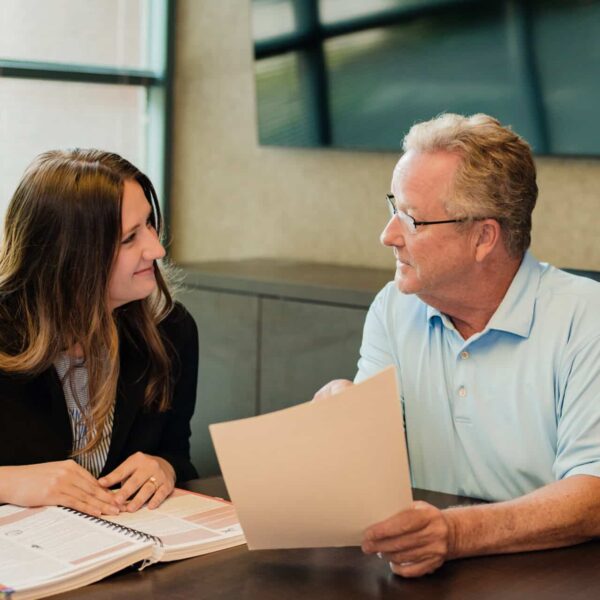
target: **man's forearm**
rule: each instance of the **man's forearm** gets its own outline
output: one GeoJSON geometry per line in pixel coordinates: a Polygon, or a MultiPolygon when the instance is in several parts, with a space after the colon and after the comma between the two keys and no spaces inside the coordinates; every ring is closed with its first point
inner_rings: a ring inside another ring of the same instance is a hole
{"type": "Polygon", "coordinates": [[[519,498],[510,501],[466,507],[449,508],[443,511],[450,528],[450,558],[489,554],[517,552],[573,545],[600,535],[600,478],[580,475],[555,482],[519,498]]]}

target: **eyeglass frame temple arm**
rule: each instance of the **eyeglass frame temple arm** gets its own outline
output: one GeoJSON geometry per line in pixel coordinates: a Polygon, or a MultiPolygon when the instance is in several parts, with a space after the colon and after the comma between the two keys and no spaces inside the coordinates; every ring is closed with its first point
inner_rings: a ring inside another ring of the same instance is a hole
{"type": "MultiPolygon", "coordinates": [[[[457,223],[464,222],[468,219],[453,219],[449,220],[429,221],[416,221],[411,215],[407,215],[413,222],[414,227],[415,226],[437,224],[457,223]]],[[[394,203],[395,199],[395,195],[387,193],[386,197],[392,208],[394,216],[398,214],[398,210],[394,203]]]]}

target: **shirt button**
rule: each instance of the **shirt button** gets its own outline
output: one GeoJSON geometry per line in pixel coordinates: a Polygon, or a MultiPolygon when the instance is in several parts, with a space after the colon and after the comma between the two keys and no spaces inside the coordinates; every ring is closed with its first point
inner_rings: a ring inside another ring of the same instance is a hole
{"type": "Polygon", "coordinates": [[[466,388],[462,386],[461,386],[458,391],[459,396],[463,398],[466,397],[467,393],[466,388]]]}
{"type": "Polygon", "coordinates": [[[469,358],[470,355],[468,351],[462,351],[460,354],[461,359],[465,360],[469,358]]]}

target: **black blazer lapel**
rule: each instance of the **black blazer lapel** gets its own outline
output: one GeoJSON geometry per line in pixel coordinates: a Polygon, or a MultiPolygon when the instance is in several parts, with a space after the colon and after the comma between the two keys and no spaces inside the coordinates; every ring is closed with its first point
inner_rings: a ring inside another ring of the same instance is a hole
{"type": "Polygon", "coordinates": [[[51,409],[50,415],[51,425],[50,429],[54,432],[56,440],[64,440],[64,445],[67,455],[70,455],[72,451],[73,441],[71,425],[65,398],[61,382],[54,367],[53,366],[41,375],[50,393],[51,409]]]}
{"type": "Polygon", "coordinates": [[[104,469],[101,474],[105,475],[117,467],[123,461],[122,450],[127,441],[132,426],[143,403],[146,380],[144,373],[146,362],[145,357],[130,344],[123,339],[120,350],[120,373],[118,382],[111,443],[109,449],[104,469]]]}
{"type": "Polygon", "coordinates": [[[4,374],[0,374],[0,440],[0,465],[17,465],[66,460],[70,457],[72,450],[72,431],[61,384],[55,369],[52,367],[34,378],[4,374]]]}

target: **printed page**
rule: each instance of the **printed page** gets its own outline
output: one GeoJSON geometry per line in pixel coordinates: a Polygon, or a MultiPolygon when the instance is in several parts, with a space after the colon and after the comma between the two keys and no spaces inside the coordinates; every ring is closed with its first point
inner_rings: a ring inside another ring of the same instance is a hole
{"type": "Polygon", "coordinates": [[[9,505],[0,506],[0,585],[16,588],[27,587],[36,583],[53,579],[69,573],[87,569],[101,563],[109,557],[124,556],[144,546],[152,547],[150,542],[142,543],[63,510],[56,507],[22,508],[9,505]]]}
{"type": "Polygon", "coordinates": [[[411,503],[412,497],[401,407],[394,368],[390,367],[362,383],[346,388],[339,394],[321,401],[307,403],[260,416],[209,426],[226,485],[236,509],[250,549],[338,546],[360,545],[366,527],[389,517],[411,503]]]}
{"type": "Polygon", "coordinates": [[[116,516],[104,517],[108,520],[160,537],[165,546],[194,545],[201,543],[210,543],[241,535],[242,533],[234,507],[229,503],[204,496],[176,489],[171,495],[159,508],[152,510],[144,507],[134,513],[122,513],[116,516]]]}

